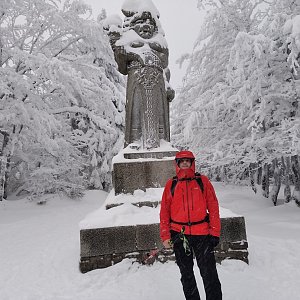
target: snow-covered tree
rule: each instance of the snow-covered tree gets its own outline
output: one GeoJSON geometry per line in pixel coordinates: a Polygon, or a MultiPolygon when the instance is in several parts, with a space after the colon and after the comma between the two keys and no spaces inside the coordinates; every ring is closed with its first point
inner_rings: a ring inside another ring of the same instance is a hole
{"type": "Polygon", "coordinates": [[[110,171],[108,167],[113,156],[119,150],[124,120],[124,80],[118,75],[108,40],[103,34],[101,24],[90,19],[91,9],[81,1],[65,1],[62,5],[60,1],[42,0],[7,0],[0,4],[0,129],[7,132],[9,139],[3,153],[8,162],[7,175],[8,191],[25,190],[33,194],[62,191],[71,196],[80,195],[85,187],[108,188],[110,184],[110,171]]]}
{"type": "Polygon", "coordinates": [[[238,116],[235,109],[230,108],[227,99],[234,93],[231,88],[227,78],[228,66],[231,52],[235,39],[239,32],[249,28],[250,24],[255,22],[250,19],[253,13],[254,7],[249,1],[233,1],[234,3],[230,4],[232,1],[225,1],[219,2],[209,1],[206,5],[211,4],[212,8],[207,15],[192,53],[184,82],[184,86],[179,96],[175,102],[174,109],[179,116],[177,125],[173,125],[175,134],[176,130],[181,136],[174,135],[174,140],[178,143],[185,141],[186,145],[190,145],[195,150],[197,154],[205,155],[205,159],[212,160],[213,156],[219,156],[219,145],[220,135],[226,134],[236,130],[236,125],[232,123],[238,116]]]}
{"type": "MultiPolygon", "coordinates": [[[[184,87],[176,102],[178,107],[187,106],[188,108],[180,118],[185,121],[175,127],[175,131],[182,134],[178,143],[185,142],[209,165],[235,179],[242,179],[250,175],[255,191],[253,171],[258,170],[263,171],[260,176],[265,196],[269,196],[269,177],[274,175],[276,184],[280,182],[276,177],[280,176],[278,163],[290,157],[299,155],[298,139],[299,135],[299,78],[298,74],[300,49],[299,44],[299,14],[299,5],[294,1],[244,1],[199,1],[200,4],[210,5],[214,8],[207,18],[192,55],[184,87]]],[[[271,196],[276,205],[278,190],[278,186],[271,191],[271,196]]]]}

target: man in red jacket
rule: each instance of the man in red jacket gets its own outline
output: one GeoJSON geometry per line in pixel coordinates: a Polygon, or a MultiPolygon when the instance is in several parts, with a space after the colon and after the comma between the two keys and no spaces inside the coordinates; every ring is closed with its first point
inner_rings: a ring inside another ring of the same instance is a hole
{"type": "Polygon", "coordinates": [[[213,249],[218,246],[221,226],[219,212],[219,207],[213,186],[207,177],[199,174],[195,173],[195,158],[192,152],[188,151],[181,151],[176,154],[175,160],[177,176],[167,182],[163,193],[160,214],[160,234],[165,248],[169,248],[173,245],[177,264],[181,273],[181,280],[186,300],[200,300],[200,296],[198,290],[193,270],[193,253],[194,255],[202,277],[206,295],[206,300],[221,300],[222,296],[221,285],[218,277],[213,249]]]}

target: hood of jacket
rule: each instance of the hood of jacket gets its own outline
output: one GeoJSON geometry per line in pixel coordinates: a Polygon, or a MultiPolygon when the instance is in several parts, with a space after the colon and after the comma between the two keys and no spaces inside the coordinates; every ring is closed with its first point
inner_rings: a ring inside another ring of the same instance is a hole
{"type": "Polygon", "coordinates": [[[192,152],[190,151],[181,151],[177,153],[175,157],[176,173],[178,179],[193,178],[195,177],[195,158],[192,152]],[[192,163],[190,168],[184,169],[179,168],[178,163],[177,165],[177,160],[181,158],[187,158],[192,159],[192,163]]]}

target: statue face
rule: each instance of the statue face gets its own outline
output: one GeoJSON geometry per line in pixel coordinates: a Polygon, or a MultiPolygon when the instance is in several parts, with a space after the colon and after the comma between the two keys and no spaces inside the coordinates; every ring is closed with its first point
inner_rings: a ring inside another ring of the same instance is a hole
{"type": "Polygon", "coordinates": [[[135,20],[133,24],[133,28],[138,35],[145,39],[149,39],[152,38],[154,33],[156,24],[150,13],[146,12],[144,12],[140,18],[135,20]]]}

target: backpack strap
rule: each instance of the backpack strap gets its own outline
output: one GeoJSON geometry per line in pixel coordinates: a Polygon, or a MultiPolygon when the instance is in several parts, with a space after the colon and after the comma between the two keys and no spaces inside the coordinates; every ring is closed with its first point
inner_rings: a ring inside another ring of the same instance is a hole
{"type": "Polygon", "coordinates": [[[203,194],[204,192],[204,186],[201,176],[201,174],[197,172],[195,174],[195,179],[197,182],[202,192],[203,194]]]}
{"type": "Polygon", "coordinates": [[[174,195],[175,188],[176,186],[178,181],[178,177],[176,176],[174,176],[172,180],[171,190],[172,198],[174,195]]]}
{"type": "MultiPolygon", "coordinates": [[[[201,178],[201,174],[197,172],[195,173],[195,177],[190,179],[190,178],[187,180],[191,180],[195,179],[197,182],[203,194],[204,192],[204,186],[203,182],[201,178]]],[[[175,188],[178,182],[178,177],[176,176],[174,176],[172,180],[171,190],[172,198],[174,195],[175,188]]]]}

